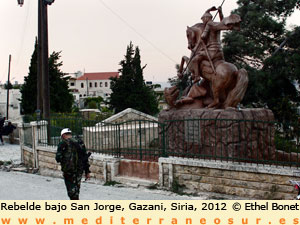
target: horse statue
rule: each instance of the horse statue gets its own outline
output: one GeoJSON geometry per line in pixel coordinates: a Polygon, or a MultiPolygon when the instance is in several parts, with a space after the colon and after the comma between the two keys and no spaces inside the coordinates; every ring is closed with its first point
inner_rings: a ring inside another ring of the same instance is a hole
{"type": "Polygon", "coordinates": [[[181,62],[178,72],[178,76],[181,80],[184,64],[187,64],[187,68],[191,74],[192,85],[185,90],[186,94],[179,99],[178,99],[178,91],[174,87],[165,90],[165,94],[167,102],[171,107],[182,108],[185,104],[185,108],[189,108],[186,105],[195,103],[197,100],[199,108],[219,108],[236,107],[240,103],[244,96],[248,85],[248,75],[245,69],[239,69],[233,64],[225,61],[221,47],[220,40],[220,30],[228,30],[239,29],[240,19],[238,15],[231,15],[225,18],[220,10],[220,18],[221,22],[212,22],[212,15],[208,12],[217,8],[213,7],[203,15],[202,19],[204,23],[198,23],[191,27],[187,26],[186,34],[188,42],[188,48],[192,51],[190,57],[183,56],[181,62]]]}

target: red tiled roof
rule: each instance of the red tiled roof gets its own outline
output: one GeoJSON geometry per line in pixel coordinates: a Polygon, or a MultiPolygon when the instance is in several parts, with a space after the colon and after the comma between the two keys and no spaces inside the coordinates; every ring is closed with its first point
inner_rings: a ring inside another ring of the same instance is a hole
{"type": "Polygon", "coordinates": [[[85,79],[92,80],[107,80],[111,77],[119,77],[119,73],[117,72],[100,72],[98,73],[83,73],[85,74],[77,79],[78,80],[87,80],[85,79]]]}

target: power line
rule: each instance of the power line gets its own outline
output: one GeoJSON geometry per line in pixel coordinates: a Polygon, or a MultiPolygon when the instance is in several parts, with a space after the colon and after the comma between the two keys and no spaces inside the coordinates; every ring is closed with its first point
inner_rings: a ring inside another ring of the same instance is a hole
{"type": "Polygon", "coordinates": [[[154,44],[143,35],[139,32],[123,18],[117,13],[106,4],[105,3],[103,0],[99,0],[100,3],[109,11],[125,24],[127,26],[132,30],[145,41],[149,44],[160,53],[174,63],[177,64],[177,62],[160,49],[154,44]]]}

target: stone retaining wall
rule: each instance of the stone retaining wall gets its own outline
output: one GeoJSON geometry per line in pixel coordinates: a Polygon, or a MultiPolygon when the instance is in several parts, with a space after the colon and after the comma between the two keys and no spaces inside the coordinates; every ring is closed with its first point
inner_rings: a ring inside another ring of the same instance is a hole
{"type": "MultiPolygon", "coordinates": [[[[23,159],[23,163],[28,167],[33,167],[38,168],[41,175],[57,177],[62,177],[61,167],[59,163],[56,162],[55,157],[56,152],[56,148],[49,146],[50,147],[37,146],[36,157],[33,150],[25,146],[22,146],[23,159]]],[[[93,153],[89,160],[90,164],[91,178],[93,178],[104,182],[113,180],[118,173],[119,163],[119,159],[109,156],[93,153]]]]}
{"type": "Polygon", "coordinates": [[[174,188],[174,185],[182,187],[184,192],[192,193],[203,192],[212,192],[231,195],[236,195],[241,197],[259,199],[294,199],[296,194],[297,194],[288,180],[300,180],[300,175],[299,170],[290,168],[281,168],[272,166],[251,164],[245,164],[198,160],[177,158],[173,157],[174,158],[159,158],[160,172],[160,185],[165,188],[170,189],[174,188]]]}
{"type": "Polygon", "coordinates": [[[38,157],[38,166],[40,174],[50,176],[58,177],[62,177],[61,169],[60,164],[57,163],[55,159],[56,149],[54,148],[49,147],[47,148],[43,147],[39,147],[37,151],[38,157]]]}
{"type": "Polygon", "coordinates": [[[23,146],[22,151],[22,160],[25,165],[29,167],[34,167],[34,162],[33,151],[32,149],[25,146],[23,146]]]}
{"type": "MultiPolygon", "coordinates": [[[[300,170],[289,168],[285,168],[263,165],[214,161],[200,160],[171,157],[169,158],[160,158],[158,171],[159,177],[159,185],[163,188],[171,190],[174,186],[181,187],[183,192],[189,193],[208,192],[212,192],[230,195],[235,195],[240,197],[258,199],[294,199],[296,193],[288,180],[300,180],[300,170]]],[[[123,168],[125,163],[130,168],[138,162],[134,160],[128,160],[97,154],[93,154],[90,159],[90,169],[92,178],[104,182],[117,180],[117,175],[134,177],[138,178],[137,174],[127,174],[128,171],[123,168]]],[[[24,145],[22,151],[24,164],[29,167],[36,165],[42,175],[50,176],[61,177],[60,165],[55,162],[55,153],[56,149],[48,147],[48,148],[38,146],[37,151],[37,157],[35,157],[34,152],[24,145]]],[[[144,179],[156,179],[155,173],[148,177],[141,177],[144,179]]],[[[151,171],[157,173],[157,170],[151,164],[151,171]]]]}

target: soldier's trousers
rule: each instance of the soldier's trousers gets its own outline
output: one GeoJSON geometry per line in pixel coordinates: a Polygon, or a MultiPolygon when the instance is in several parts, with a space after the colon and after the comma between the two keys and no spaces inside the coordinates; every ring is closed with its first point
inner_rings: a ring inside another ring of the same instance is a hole
{"type": "Polygon", "coordinates": [[[68,195],[71,201],[72,200],[79,200],[80,184],[81,186],[82,173],[65,173],[63,174],[65,183],[67,190],[68,195]]]}

